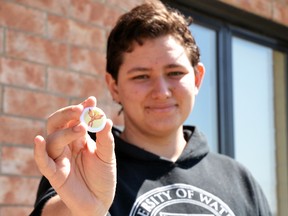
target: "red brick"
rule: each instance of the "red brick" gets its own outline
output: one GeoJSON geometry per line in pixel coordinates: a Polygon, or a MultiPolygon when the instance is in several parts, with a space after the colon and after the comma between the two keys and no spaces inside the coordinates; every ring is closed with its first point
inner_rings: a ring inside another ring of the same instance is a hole
{"type": "Polygon", "coordinates": [[[288,0],[274,0],[276,1],[268,0],[264,0],[266,1],[260,0],[253,0],[255,1],[249,0],[219,0],[230,5],[232,5],[241,9],[245,10],[250,13],[253,13],[257,15],[261,16],[284,25],[288,26],[288,0]]]}
{"type": "Polygon", "coordinates": [[[85,98],[91,95],[98,96],[102,95],[106,89],[106,84],[103,76],[93,76],[85,74],[70,72],[52,69],[48,71],[48,90],[55,93],[60,94],[65,94],[66,96],[75,97],[85,98]]]}
{"type": "Polygon", "coordinates": [[[67,57],[68,59],[67,50],[67,46],[63,44],[55,42],[38,37],[27,35],[17,32],[9,31],[6,38],[6,42],[7,54],[10,56],[23,59],[40,63],[47,64],[60,67],[67,67],[67,57]]]}
{"type": "Polygon", "coordinates": [[[237,7],[241,7],[241,3],[242,5],[243,3],[242,4],[243,0],[218,0],[220,1],[230,5],[233,5],[237,7]]]}
{"type": "Polygon", "coordinates": [[[272,1],[264,0],[266,1],[260,0],[220,0],[221,1],[228,4],[236,7],[248,12],[248,13],[252,13],[265,17],[269,19],[271,18],[272,10],[272,1]]]}
{"type": "Polygon", "coordinates": [[[0,113],[2,113],[3,104],[2,103],[3,88],[1,84],[0,87],[0,113]]]}
{"type": "Polygon", "coordinates": [[[0,28],[0,55],[3,51],[3,47],[5,46],[3,46],[4,42],[4,32],[2,28],[0,28]]]}
{"type": "Polygon", "coordinates": [[[122,112],[119,116],[118,114],[121,108],[121,106],[112,101],[112,98],[108,103],[106,102],[107,103],[101,106],[103,107],[101,107],[105,112],[108,118],[112,120],[114,125],[117,126],[123,126],[124,124],[123,114],[122,112]]]}
{"type": "Polygon", "coordinates": [[[68,39],[69,33],[69,20],[66,18],[58,16],[54,16],[50,15],[49,17],[48,15],[47,25],[48,33],[48,37],[54,39],[63,41],[68,39]]]}
{"type": "Polygon", "coordinates": [[[72,49],[71,47],[71,63],[70,68],[78,71],[82,71],[87,72],[93,74],[104,74],[105,72],[105,65],[106,63],[105,54],[103,53],[87,49],[85,49],[77,47],[73,47],[72,49]]]}
{"type": "Polygon", "coordinates": [[[2,116],[4,115],[0,116],[0,143],[18,144],[21,145],[28,145],[32,146],[33,144],[34,137],[39,134],[44,136],[45,132],[45,124],[43,121],[39,121],[21,118],[2,116]]]}
{"type": "Polygon", "coordinates": [[[60,108],[68,105],[69,103],[68,99],[61,97],[50,95],[49,94],[30,91],[25,90],[21,90],[13,88],[6,88],[4,92],[4,105],[3,112],[9,114],[17,115],[18,116],[33,117],[45,119],[53,112],[60,108]]]}
{"type": "Polygon", "coordinates": [[[77,19],[92,23],[103,26],[104,27],[110,27],[114,24],[116,20],[123,12],[123,11],[119,9],[100,2],[94,2],[91,0],[71,0],[71,16],[77,19]]]}
{"type": "Polygon", "coordinates": [[[0,25],[9,27],[10,28],[15,28],[19,30],[27,31],[40,34],[43,34],[44,32],[45,14],[41,12],[31,9],[22,6],[14,3],[7,3],[3,1],[1,1],[0,8],[1,13],[0,14],[0,25]]]}
{"type": "Polygon", "coordinates": [[[69,24],[69,42],[76,45],[83,46],[89,46],[93,48],[94,47],[104,51],[105,46],[106,48],[106,44],[105,31],[101,30],[98,28],[82,24],[76,22],[70,21],[69,24]]]}
{"type": "Polygon", "coordinates": [[[42,66],[35,64],[27,62],[15,60],[4,58],[0,58],[0,82],[3,83],[13,85],[26,87],[36,89],[44,89],[45,87],[45,68],[42,66]]]}
{"type": "Polygon", "coordinates": [[[25,207],[14,206],[10,207],[0,207],[0,215],[11,216],[19,216],[28,215],[32,212],[33,208],[31,207],[25,207]]]}
{"type": "Polygon", "coordinates": [[[105,32],[96,27],[69,20],[65,18],[54,16],[49,16],[48,21],[48,33],[49,35],[52,39],[65,40],[69,43],[80,46],[85,46],[99,49],[104,51],[106,40],[105,36],[105,32]]]}
{"type": "Polygon", "coordinates": [[[283,4],[284,8],[286,6],[287,8],[288,4],[288,0],[273,0],[275,1],[271,0],[270,1],[276,2],[274,3],[279,3],[283,4]]]}
{"type": "Polygon", "coordinates": [[[59,14],[64,16],[68,15],[68,13],[70,5],[70,0],[40,0],[42,1],[36,0],[17,0],[15,1],[24,5],[30,6],[36,8],[46,11],[59,14]]]}
{"type": "Polygon", "coordinates": [[[79,92],[82,90],[79,88],[79,84],[81,77],[79,74],[75,73],[70,73],[65,71],[54,69],[50,69],[48,72],[48,84],[47,88],[49,92],[59,93],[62,94],[71,96],[76,95],[74,96],[79,96],[79,92]]]}
{"type": "Polygon", "coordinates": [[[0,185],[4,185],[6,187],[1,187],[0,194],[0,203],[3,204],[16,204],[31,205],[34,203],[39,182],[39,178],[30,178],[11,176],[0,176],[0,185]]]}
{"type": "Polygon", "coordinates": [[[90,0],[71,0],[70,12],[70,16],[77,19],[85,21],[89,21],[93,10],[92,10],[94,2],[90,0]]]}
{"type": "Polygon", "coordinates": [[[287,1],[286,3],[277,2],[273,2],[273,20],[280,23],[285,25],[288,26],[288,0],[287,1]]]}
{"type": "Polygon", "coordinates": [[[116,0],[106,0],[106,4],[110,4],[114,6],[114,7],[118,7],[126,11],[127,11],[136,6],[144,2],[143,0],[137,0],[139,1],[131,0],[120,0],[122,1],[116,0]]]}
{"type": "Polygon", "coordinates": [[[271,19],[272,15],[272,1],[255,0],[250,2],[253,2],[252,6],[250,10],[250,11],[254,12],[254,13],[266,18],[271,19]]]}
{"type": "Polygon", "coordinates": [[[31,148],[11,147],[7,147],[3,146],[2,148],[1,165],[1,170],[2,174],[10,174],[26,176],[40,176],[40,173],[34,161],[33,153],[33,149],[31,148]]]}
{"type": "Polygon", "coordinates": [[[90,79],[92,78],[88,76],[84,76],[79,85],[80,85],[80,88],[84,88],[80,91],[82,92],[81,96],[84,98],[88,97],[92,95],[99,99],[99,100],[103,100],[103,98],[106,98],[109,93],[107,88],[106,83],[103,77],[97,77],[90,79]]]}
{"type": "Polygon", "coordinates": [[[106,27],[110,28],[114,26],[119,16],[123,14],[123,11],[120,11],[119,9],[115,8],[106,6],[108,5],[100,4],[95,4],[92,9],[92,13],[90,17],[90,22],[106,27]],[[101,11],[101,13],[98,12],[101,11]]]}

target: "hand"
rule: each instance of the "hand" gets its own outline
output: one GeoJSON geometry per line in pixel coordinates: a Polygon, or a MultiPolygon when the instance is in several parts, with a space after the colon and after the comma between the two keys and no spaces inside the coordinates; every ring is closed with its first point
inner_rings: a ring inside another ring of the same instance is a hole
{"type": "Polygon", "coordinates": [[[105,128],[101,131],[97,133],[97,143],[87,134],[85,125],[79,120],[81,114],[85,107],[96,106],[96,99],[92,96],[85,101],[78,105],[66,107],[55,112],[48,118],[47,125],[47,138],[45,139],[41,136],[37,136],[34,141],[34,155],[36,163],[41,173],[45,176],[56,191],[72,214],[88,215],[92,212],[107,212],[113,200],[115,194],[116,180],[116,161],[114,151],[114,139],[111,132],[112,124],[112,120],[107,120],[105,128]]]}

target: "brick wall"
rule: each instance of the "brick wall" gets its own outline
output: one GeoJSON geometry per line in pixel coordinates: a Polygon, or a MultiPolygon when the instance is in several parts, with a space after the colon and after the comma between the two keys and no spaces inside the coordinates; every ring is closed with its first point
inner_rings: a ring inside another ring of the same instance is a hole
{"type": "Polygon", "coordinates": [[[251,12],[257,15],[273,21],[288,26],[288,0],[220,0],[220,1],[231,5],[251,13],[251,12]]]}
{"type": "MultiPolygon", "coordinates": [[[[33,138],[38,134],[45,135],[45,121],[48,115],[57,109],[64,106],[77,103],[88,96],[95,95],[98,99],[98,104],[116,124],[121,123],[121,118],[117,117],[118,106],[113,103],[107,91],[104,80],[105,64],[105,47],[107,35],[111,27],[119,15],[141,1],[136,0],[0,0],[0,148],[0,216],[19,216],[28,215],[32,208],[40,176],[33,160],[33,138]]],[[[288,0],[282,0],[220,0],[222,1],[284,24],[288,26],[288,0]]]]}
{"type": "Polygon", "coordinates": [[[38,134],[45,134],[45,121],[48,115],[61,107],[77,103],[88,96],[93,95],[97,97],[99,106],[103,108],[107,114],[116,124],[121,122],[121,118],[115,115],[119,108],[112,101],[107,91],[104,78],[105,66],[105,54],[107,34],[120,14],[132,7],[141,1],[129,0],[21,0],[0,0],[0,146],[0,216],[19,216],[28,215],[31,211],[40,176],[33,159],[33,138],[38,134]]]}

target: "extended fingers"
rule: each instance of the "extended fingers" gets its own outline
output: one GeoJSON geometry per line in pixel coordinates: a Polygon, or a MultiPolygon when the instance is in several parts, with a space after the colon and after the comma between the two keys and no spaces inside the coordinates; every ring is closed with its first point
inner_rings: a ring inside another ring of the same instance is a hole
{"type": "Polygon", "coordinates": [[[84,101],[81,103],[83,107],[96,106],[97,102],[96,98],[93,96],[88,97],[85,101],[84,101]]]}
{"type": "Polygon", "coordinates": [[[60,130],[56,131],[48,136],[46,140],[47,144],[46,145],[46,149],[49,156],[50,157],[54,160],[61,156],[64,152],[65,148],[70,144],[74,142],[85,135],[86,134],[86,130],[85,125],[81,124],[78,124],[78,125],[60,130]]]}
{"type": "Polygon", "coordinates": [[[72,127],[79,123],[79,119],[82,112],[85,107],[94,106],[96,105],[96,98],[92,96],[83,101],[81,104],[76,105],[68,106],[58,110],[49,116],[47,123],[47,133],[50,134],[60,129],[68,127],[72,127]]]}

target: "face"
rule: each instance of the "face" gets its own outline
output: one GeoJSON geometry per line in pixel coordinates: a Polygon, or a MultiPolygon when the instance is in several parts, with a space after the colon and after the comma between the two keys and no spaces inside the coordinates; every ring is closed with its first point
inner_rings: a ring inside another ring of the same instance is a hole
{"type": "Polygon", "coordinates": [[[121,103],[124,110],[125,130],[133,130],[142,134],[153,135],[164,135],[168,133],[172,133],[182,128],[182,125],[192,110],[194,103],[195,96],[198,92],[202,79],[205,70],[199,65],[199,72],[196,77],[192,66],[186,54],[184,49],[177,40],[168,35],[156,39],[146,40],[142,46],[135,44],[133,51],[129,53],[125,53],[123,63],[120,67],[117,84],[109,74],[107,76],[108,85],[114,100],[121,103]]]}

